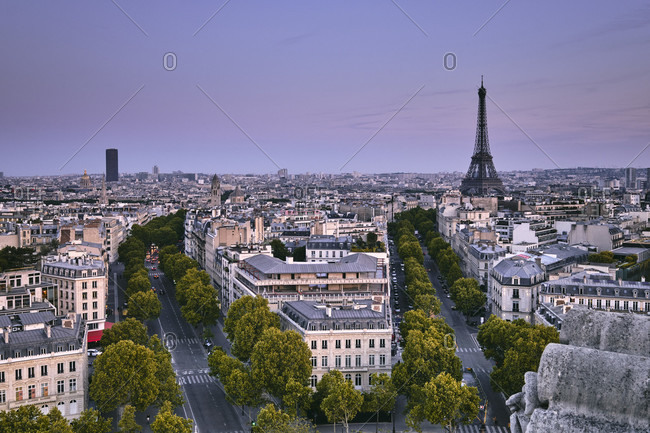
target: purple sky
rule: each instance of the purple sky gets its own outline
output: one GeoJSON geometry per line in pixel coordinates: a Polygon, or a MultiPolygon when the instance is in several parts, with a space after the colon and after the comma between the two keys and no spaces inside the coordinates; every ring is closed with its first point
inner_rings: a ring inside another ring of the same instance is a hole
{"type": "MultiPolygon", "coordinates": [[[[104,149],[118,147],[121,172],[150,171],[155,163],[164,172],[271,173],[278,169],[196,86],[200,86],[276,163],[293,173],[337,171],[420,88],[424,87],[342,170],[366,172],[406,171],[425,172],[467,170],[474,144],[478,86],[483,73],[488,94],[553,160],[546,157],[490,99],[487,105],[491,147],[497,170],[586,166],[625,167],[650,141],[650,6],[647,1],[511,1],[474,35],[504,1],[447,2],[395,0],[415,24],[391,1],[229,1],[199,32],[192,36],[224,2],[140,0],[61,1],[1,0],[0,7],[0,170],[7,175],[25,175],[104,172],[104,149]],[[142,90],[62,169],[71,156],[143,85],[142,90]],[[162,57],[170,51],[177,57],[176,70],[166,71],[162,57]],[[458,65],[450,72],[443,67],[443,56],[454,52],[458,65]]],[[[637,167],[650,167],[650,148],[631,164],[637,167]]]]}

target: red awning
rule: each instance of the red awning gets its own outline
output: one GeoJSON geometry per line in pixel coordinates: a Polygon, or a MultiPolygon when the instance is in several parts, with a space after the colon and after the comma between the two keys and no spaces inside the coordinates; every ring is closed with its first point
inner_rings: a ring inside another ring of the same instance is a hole
{"type": "MultiPolygon", "coordinates": [[[[103,329],[101,330],[96,330],[88,331],[87,338],[87,343],[100,341],[103,334],[103,329]]],[[[113,325],[113,323],[109,322],[105,322],[104,327],[104,329],[110,329],[113,325]]]]}

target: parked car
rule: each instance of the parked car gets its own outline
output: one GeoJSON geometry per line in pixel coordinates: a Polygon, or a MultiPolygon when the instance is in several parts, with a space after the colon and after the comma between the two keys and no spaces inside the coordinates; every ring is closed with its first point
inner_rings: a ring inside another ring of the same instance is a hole
{"type": "Polygon", "coordinates": [[[213,344],[211,340],[209,339],[205,339],[204,342],[204,347],[209,348],[213,346],[213,344]]]}
{"type": "Polygon", "coordinates": [[[94,357],[98,356],[102,354],[102,351],[98,349],[88,349],[88,357],[94,357]]]}

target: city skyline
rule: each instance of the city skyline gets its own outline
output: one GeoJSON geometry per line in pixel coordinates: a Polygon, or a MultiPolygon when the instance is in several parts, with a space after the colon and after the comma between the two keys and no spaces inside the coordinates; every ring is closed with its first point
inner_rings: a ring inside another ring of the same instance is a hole
{"type": "Polygon", "coordinates": [[[4,152],[1,169],[7,177],[104,172],[106,148],[118,148],[120,172],[149,171],[155,163],[161,172],[274,173],[285,166],[289,172],[465,172],[470,161],[475,138],[476,91],[484,74],[491,148],[497,172],[541,168],[650,166],[648,110],[650,60],[644,55],[650,48],[650,7],[638,0],[613,9],[605,2],[525,4],[496,1],[473,6],[422,4],[411,1],[348,4],[332,1],[326,6],[283,2],[270,5],[199,2],[185,6],[174,2],[89,4],[72,0],[63,5],[7,4],[0,20],[4,44],[0,51],[6,64],[0,88],[0,139],[4,152]]]}

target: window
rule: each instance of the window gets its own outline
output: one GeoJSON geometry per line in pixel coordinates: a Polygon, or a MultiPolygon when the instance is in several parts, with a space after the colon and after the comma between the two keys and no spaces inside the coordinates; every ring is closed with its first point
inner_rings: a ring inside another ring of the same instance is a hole
{"type": "Polygon", "coordinates": [[[347,381],[351,381],[352,377],[351,374],[347,373],[349,374],[345,374],[345,380],[347,381]]]}
{"type": "Polygon", "coordinates": [[[316,350],[317,348],[317,342],[316,340],[312,340],[311,343],[311,348],[312,350],[316,350]]]}
{"type": "Polygon", "coordinates": [[[347,349],[351,348],[351,340],[347,339],[345,341],[345,348],[347,349]]]}
{"type": "Polygon", "coordinates": [[[64,393],[64,382],[63,380],[59,380],[58,382],[57,380],[57,393],[60,394],[64,393]]]}
{"type": "Polygon", "coordinates": [[[340,349],[341,347],[341,340],[336,340],[335,343],[335,347],[336,349],[340,349]]]}
{"type": "Polygon", "coordinates": [[[345,367],[351,367],[351,355],[345,355],[345,367]]]}
{"type": "Polygon", "coordinates": [[[47,354],[47,348],[41,348],[40,350],[40,354],[42,355],[47,354]]]}
{"type": "Polygon", "coordinates": [[[361,355],[356,355],[355,358],[355,365],[356,367],[360,367],[361,365],[361,355]]]}
{"type": "Polygon", "coordinates": [[[88,293],[84,292],[82,294],[82,300],[87,300],[87,294],[88,293]]]}
{"type": "Polygon", "coordinates": [[[322,340],[321,344],[321,348],[323,349],[327,349],[328,344],[327,340],[322,340]]]}
{"type": "Polygon", "coordinates": [[[335,366],[336,368],[340,368],[341,366],[341,357],[340,355],[336,355],[335,358],[335,366]]]}
{"type": "Polygon", "coordinates": [[[386,356],[383,354],[381,354],[379,358],[379,362],[380,366],[384,366],[386,363],[386,356]]]}
{"type": "Polygon", "coordinates": [[[58,410],[60,411],[62,415],[65,415],[65,402],[59,402],[57,405],[58,410]]]}
{"type": "Polygon", "coordinates": [[[369,354],[369,366],[374,366],[375,364],[375,355],[371,354],[370,356],[369,354]]]}
{"type": "Polygon", "coordinates": [[[355,376],[355,386],[361,386],[362,382],[362,377],[360,373],[357,373],[355,376]]]}
{"type": "MultiPolygon", "coordinates": [[[[97,288],[98,286],[98,285],[97,281],[92,281],[92,288],[97,288]]],[[[95,291],[94,293],[96,293],[95,291]]]]}
{"type": "Polygon", "coordinates": [[[83,304],[82,302],[82,308],[83,310],[87,310],[88,308],[87,306],[88,304],[84,302],[83,304]]]}
{"type": "Polygon", "coordinates": [[[82,282],[82,289],[87,289],[87,282],[82,282]]]}
{"type": "Polygon", "coordinates": [[[380,348],[385,348],[386,340],[384,339],[380,339],[380,348]]]}
{"type": "Polygon", "coordinates": [[[311,359],[311,364],[313,368],[317,367],[317,358],[316,356],[312,356],[311,359]]]}
{"type": "Polygon", "coordinates": [[[48,395],[48,383],[41,383],[41,396],[43,397],[47,397],[48,395]]]}
{"type": "Polygon", "coordinates": [[[19,387],[15,388],[15,393],[16,397],[15,400],[18,401],[24,400],[23,399],[23,391],[22,387],[19,387]]]}
{"type": "Polygon", "coordinates": [[[64,372],[64,364],[62,363],[58,363],[57,366],[57,373],[59,374],[63,374],[64,372]]]}
{"type": "Polygon", "coordinates": [[[361,341],[360,339],[356,339],[355,342],[355,348],[361,348],[361,341]]]}
{"type": "Polygon", "coordinates": [[[602,303],[601,299],[597,299],[596,302],[596,308],[601,309],[602,307],[602,303]]]}
{"type": "Polygon", "coordinates": [[[29,367],[28,370],[28,378],[34,378],[35,376],[35,368],[33,367],[29,367]]]}
{"type": "Polygon", "coordinates": [[[519,297],[519,289],[513,289],[513,295],[512,295],[514,299],[518,299],[519,297]]]}
{"type": "Polygon", "coordinates": [[[76,362],[74,361],[70,361],[69,364],[69,371],[71,372],[75,372],[76,370],[76,362]]]}
{"type": "Polygon", "coordinates": [[[328,356],[322,356],[321,361],[321,366],[323,367],[327,367],[328,365],[328,356]]]}
{"type": "Polygon", "coordinates": [[[5,381],[5,373],[4,371],[0,371],[0,383],[4,383],[5,381]]]}
{"type": "Polygon", "coordinates": [[[93,291],[92,293],[92,297],[93,299],[97,299],[98,297],[98,293],[97,291],[93,291]]]}
{"type": "Polygon", "coordinates": [[[316,387],[317,383],[317,377],[316,375],[312,375],[310,378],[310,383],[311,387],[316,387]]]}
{"type": "Polygon", "coordinates": [[[28,399],[32,399],[36,397],[36,386],[34,385],[29,385],[28,388],[28,399]]]}
{"type": "Polygon", "coordinates": [[[27,356],[34,356],[34,350],[32,349],[28,349],[27,352],[27,356]]]}
{"type": "Polygon", "coordinates": [[[15,380],[22,380],[22,369],[16,369],[15,372],[15,380]]]}
{"type": "Polygon", "coordinates": [[[98,312],[93,312],[92,315],[93,315],[93,319],[98,319],[98,312]]]}
{"type": "Polygon", "coordinates": [[[512,311],[515,312],[519,312],[519,302],[513,302],[512,307],[512,311]]]}
{"type": "Polygon", "coordinates": [[[76,391],[76,380],[74,377],[73,379],[69,379],[69,391],[76,391]]]}
{"type": "Polygon", "coordinates": [[[95,309],[99,308],[98,307],[98,303],[99,302],[95,301],[92,304],[92,308],[95,309]]]}
{"type": "Polygon", "coordinates": [[[369,348],[374,348],[375,346],[375,341],[374,339],[370,339],[369,342],[369,348]]]}
{"type": "Polygon", "coordinates": [[[0,404],[6,403],[6,391],[4,390],[0,390],[0,404]]]}

